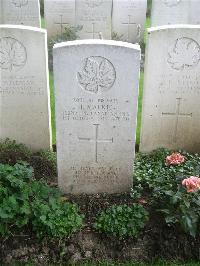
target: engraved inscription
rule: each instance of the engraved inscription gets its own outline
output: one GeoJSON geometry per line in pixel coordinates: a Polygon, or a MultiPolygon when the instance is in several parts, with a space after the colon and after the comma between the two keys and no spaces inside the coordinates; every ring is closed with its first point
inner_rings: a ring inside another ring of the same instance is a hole
{"type": "Polygon", "coordinates": [[[190,68],[194,67],[199,64],[200,58],[200,47],[198,43],[194,40],[190,38],[184,37],[183,37],[176,40],[174,45],[172,49],[171,48],[168,54],[168,58],[167,62],[170,64],[173,69],[177,70],[181,70],[190,68]]]}
{"type": "Polygon", "coordinates": [[[177,6],[177,5],[181,3],[182,0],[164,0],[164,4],[169,7],[177,6]]]}
{"type": "Polygon", "coordinates": [[[180,117],[192,117],[192,113],[181,113],[180,109],[181,101],[183,99],[179,98],[176,98],[176,111],[174,113],[168,112],[162,112],[162,116],[174,116],[175,120],[175,125],[173,137],[173,142],[176,143],[177,141],[178,126],[180,117]]]}
{"type": "Polygon", "coordinates": [[[22,43],[15,39],[10,37],[5,37],[0,39],[0,68],[11,71],[16,70],[23,68],[26,63],[27,59],[27,54],[26,49],[22,43]]]}
{"type": "Polygon", "coordinates": [[[85,3],[88,7],[92,8],[100,6],[102,4],[102,0],[85,0],[85,3]]]}
{"type": "MultiPolygon", "coordinates": [[[[127,109],[121,110],[120,106],[121,100],[114,98],[106,98],[101,97],[96,99],[91,98],[87,99],[81,98],[73,98],[74,106],[69,109],[65,109],[62,114],[64,122],[65,121],[93,121],[97,119],[99,120],[97,121],[106,121],[104,120],[111,121],[119,122],[122,121],[130,121],[131,115],[129,111],[127,109]]],[[[128,104],[128,99],[127,102],[128,104]]]]}
{"type": "Polygon", "coordinates": [[[97,56],[93,56],[86,58],[83,63],[83,65],[81,71],[77,73],[77,76],[79,83],[84,90],[88,92],[95,93],[108,91],[113,86],[116,79],[116,72],[114,67],[112,63],[107,59],[103,57],[97,56]]]}
{"type": "Polygon", "coordinates": [[[15,7],[19,7],[20,8],[27,5],[28,4],[28,0],[12,0],[12,3],[15,7]]]}
{"type": "Polygon", "coordinates": [[[93,139],[86,137],[78,137],[79,141],[86,141],[91,142],[95,144],[95,162],[98,163],[98,143],[113,143],[113,138],[109,139],[103,139],[105,140],[99,139],[99,126],[101,125],[97,124],[93,124],[95,127],[95,138],[93,139]]]}
{"type": "Polygon", "coordinates": [[[112,185],[118,184],[120,178],[120,174],[121,168],[119,167],[107,166],[94,166],[96,167],[88,166],[83,166],[79,167],[75,165],[76,166],[72,166],[70,170],[74,173],[72,174],[73,178],[73,183],[77,185],[85,185],[85,183],[94,184],[98,184],[102,182],[106,185],[114,184],[112,185]]]}

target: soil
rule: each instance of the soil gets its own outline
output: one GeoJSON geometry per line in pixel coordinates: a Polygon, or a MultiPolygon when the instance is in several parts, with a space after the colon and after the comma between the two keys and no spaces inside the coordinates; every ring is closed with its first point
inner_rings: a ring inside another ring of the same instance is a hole
{"type": "Polygon", "coordinates": [[[167,227],[162,217],[146,206],[149,210],[151,214],[151,218],[138,239],[128,238],[121,240],[95,232],[92,227],[95,217],[102,209],[114,204],[132,204],[133,200],[129,194],[118,194],[116,195],[98,194],[93,196],[82,195],[78,197],[70,195],[66,196],[69,201],[74,202],[78,204],[81,212],[85,214],[85,227],[79,232],[70,237],[61,241],[57,240],[47,240],[40,241],[28,231],[17,236],[13,236],[8,239],[0,239],[0,265],[7,265],[17,262],[32,262],[37,265],[46,265],[51,263],[57,265],[61,264],[66,265],[73,263],[88,261],[98,262],[103,261],[116,261],[120,262],[129,261],[139,261],[147,262],[159,258],[170,260],[178,260],[182,261],[193,260],[200,261],[200,237],[195,239],[183,233],[176,227],[167,227]]]}

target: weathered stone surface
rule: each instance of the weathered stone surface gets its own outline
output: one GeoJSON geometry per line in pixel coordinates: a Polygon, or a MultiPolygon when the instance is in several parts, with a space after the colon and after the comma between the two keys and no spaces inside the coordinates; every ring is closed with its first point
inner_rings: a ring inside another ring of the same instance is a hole
{"type": "Polygon", "coordinates": [[[200,15],[199,17],[200,9],[200,4],[198,0],[153,0],[152,5],[152,15],[151,20],[152,26],[156,26],[177,24],[200,24],[200,15]]]}
{"type": "Polygon", "coordinates": [[[134,155],[138,89],[140,53],[140,49],[138,45],[112,41],[85,40],[64,43],[55,45],[54,50],[54,67],[56,98],[57,149],[58,159],[58,164],[59,186],[62,191],[69,193],[86,193],[90,194],[103,192],[114,193],[127,191],[131,188],[134,155]]]}
{"type": "Polygon", "coordinates": [[[142,126],[140,150],[146,152],[160,147],[164,147],[172,149],[185,149],[194,152],[200,152],[200,141],[199,137],[200,133],[200,111],[199,107],[200,95],[200,79],[199,75],[200,69],[200,26],[182,25],[175,25],[153,28],[149,29],[149,38],[146,56],[144,93],[143,104],[142,126]]]}
{"type": "Polygon", "coordinates": [[[76,0],[76,25],[82,27],[82,30],[78,33],[80,39],[99,39],[102,35],[103,39],[111,39],[111,26],[112,4],[112,0],[76,0]]]}
{"type": "Polygon", "coordinates": [[[146,17],[147,1],[145,0],[113,0],[112,26],[113,33],[117,34],[117,35],[121,40],[130,42],[134,43],[139,42],[143,39],[144,35],[144,29],[146,17]]]}
{"type": "Polygon", "coordinates": [[[49,39],[50,38],[57,35],[62,35],[66,27],[72,26],[71,27],[75,26],[75,0],[44,0],[44,9],[46,26],[48,34],[49,39]]]}
{"type": "Polygon", "coordinates": [[[25,144],[33,150],[37,151],[41,149],[49,149],[51,146],[51,136],[49,98],[47,62],[46,31],[30,27],[1,25],[0,28],[0,139],[10,138],[25,144]]]}
{"type": "Polygon", "coordinates": [[[27,26],[40,27],[40,5],[39,0],[0,0],[0,9],[1,7],[0,14],[0,24],[8,24],[23,25],[27,26]]]}

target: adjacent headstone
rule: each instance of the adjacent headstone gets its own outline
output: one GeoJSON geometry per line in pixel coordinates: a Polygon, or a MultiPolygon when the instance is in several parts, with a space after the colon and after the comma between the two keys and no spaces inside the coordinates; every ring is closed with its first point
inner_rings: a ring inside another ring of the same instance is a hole
{"type": "Polygon", "coordinates": [[[113,41],[89,40],[63,43],[55,45],[54,52],[54,68],[56,99],[57,152],[58,160],[58,174],[59,186],[62,191],[69,193],[98,193],[103,192],[114,193],[127,191],[131,188],[132,182],[133,163],[134,155],[137,106],[139,72],[140,52],[139,46],[131,44],[113,41]]]}
{"type": "Polygon", "coordinates": [[[51,140],[49,96],[47,62],[46,31],[31,27],[19,26],[1,25],[0,28],[0,139],[10,138],[15,140],[20,143],[23,143],[35,151],[42,149],[49,149],[51,146],[51,140]]]}
{"type": "Polygon", "coordinates": [[[112,26],[112,30],[114,34],[117,34],[117,37],[124,41],[135,43],[139,42],[143,39],[144,35],[144,29],[146,17],[147,1],[148,0],[113,0],[113,5],[112,26]]]}
{"type": "Polygon", "coordinates": [[[149,30],[149,38],[146,56],[145,77],[142,123],[140,151],[147,152],[160,147],[164,147],[177,150],[179,148],[194,152],[200,152],[200,110],[199,106],[200,96],[200,26],[184,25],[173,25],[154,28],[149,30]]]}
{"type": "Polygon", "coordinates": [[[152,26],[157,26],[175,24],[200,24],[200,15],[199,17],[200,9],[200,5],[199,0],[153,0],[152,5],[152,15],[151,20],[152,26]]]}
{"type": "Polygon", "coordinates": [[[36,27],[40,27],[40,5],[39,0],[0,0],[0,8],[1,6],[0,15],[0,24],[8,24],[23,25],[36,27]]]}
{"type": "Polygon", "coordinates": [[[111,26],[112,4],[112,0],[76,0],[76,25],[81,27],[82,28],[79,32],[79,39],[97,39],[101,38],[106,39],[111,39],[111,26]]]}
{"type": "Polygon", "coordinates": [[[75,0],[44,0],[44,5],[45,21],[48,34],[49,39],[50,38],[57,35],[63,36],[62,35],[66,27],[71,27],[75,26],[75,0]]]}

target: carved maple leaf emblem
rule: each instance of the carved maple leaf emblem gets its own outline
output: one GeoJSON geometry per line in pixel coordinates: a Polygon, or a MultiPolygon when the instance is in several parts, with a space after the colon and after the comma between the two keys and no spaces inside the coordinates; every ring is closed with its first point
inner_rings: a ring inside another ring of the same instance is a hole
{"type": "Polygon", "coordinates": [[[8,37],[6,37],[1,39],[0,40],[0,68],[5,69],[12,71],[13,68],[19,68],[23,66],[26,62],[26,60],[27,56],[25,47],[18,41],[16,39],[8,37]]]}
{"type": "Polygon", "coordinates": [[[78,80],[81,85],[85,90],[94,93],[98,93],[101,89],[101,91],[105,91],[111,88],[113,85],[115,81],[116,75],[115,70],[113,66],[110,61],[109,62],[106,58],[100,57],[90,57],[85,60],[83,70],[77,74],[78,80]]]}
{"type": "Polygon", "coordinates": [[[194,40],[190,38],[184,37],[183,38],[177,39],[173,48],[169,51],[168,56],[168,62],[172,67],[174,69],[178,70],[182,70],[185,68],[190,68],[197,65],[199,63],[200,59],[200,47],[198,43],[194,40]]]}

